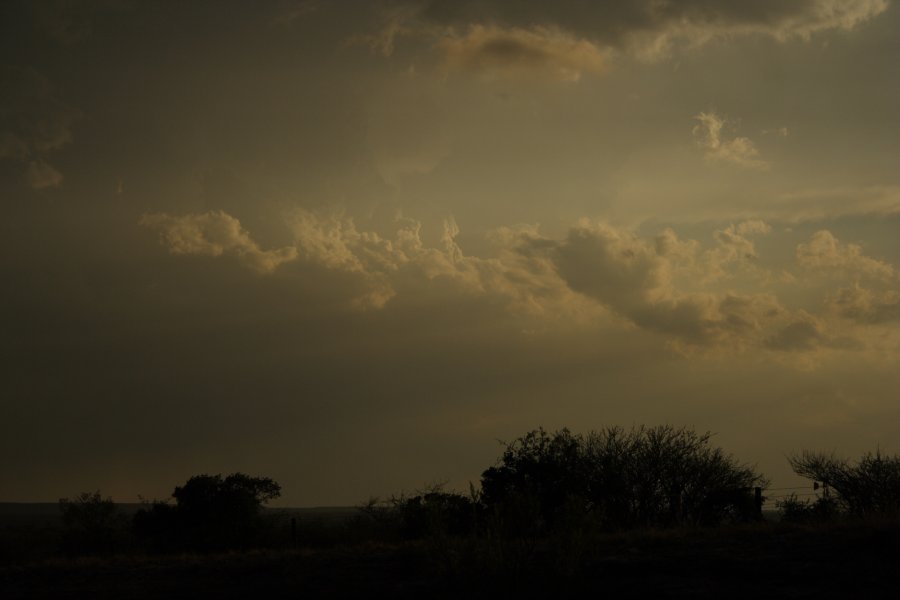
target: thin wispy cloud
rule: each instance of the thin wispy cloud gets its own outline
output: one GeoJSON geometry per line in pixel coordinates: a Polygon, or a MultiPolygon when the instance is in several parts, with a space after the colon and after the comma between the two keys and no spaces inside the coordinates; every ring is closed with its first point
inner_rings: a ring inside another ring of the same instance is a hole
{"type": "Polygon", "coordinates": [[[587,40],[577,38],[556,28],[537,27],[529,29],[511,28],[506,29],[493,26],[473,25],[462,36],[448,35],[437,41],[437,47],[444,54],[445,66],[449,69],[460,69],[473,71],[487,78],[543,78],[554,81],[577,82],[586,74],[599,75],[608,68],[608,53],[587,40]]]}
{"type": "Polygon", "coordinates": [[[710,111],[700,113],[693,118],[700,123],[696,124],[692,131],[696,143],[704,152],[704,156],[711,162],[717,162],[728,163],[749,169],[767,169],[770,165],[759,157],[759,152],[754,142],[746,137],[740,136],[728,137],[730,128],[728,120],[715,112],[710,111]]]}
{"type": "Polygon", "coordinates": [[[851,30],[885,11],[888,6],[887,0],[815,0],[799,3],[767,3],[755,6],[750,10],[728,1],[705,2],[697,0],[674,3],[662,3],[646,0],[624,3],[601,3],[585,6],[580,3],[566,2],[547,3],[531,0],[511,4],[495,0],[476,2],[401,0],[382,5],[380,23],[376,31],[361,37],[386,55],[392,54],[400,38],[407,37],[453,38],[468,28],[486,27],[496,31],[513,32],[551,30],[559,31],[595,48],[602,56],[617,51],[651,63],[665,59],[681,48],[697,48],[718,41],[727,41],[743,37],[764,36],[783,42],[793,39],[809,40],[815,34],[832,30],[851,30]]]}

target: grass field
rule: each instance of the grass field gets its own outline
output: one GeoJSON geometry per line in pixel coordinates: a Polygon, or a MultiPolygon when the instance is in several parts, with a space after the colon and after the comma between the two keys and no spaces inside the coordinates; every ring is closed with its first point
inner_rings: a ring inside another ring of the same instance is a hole
{"type": "MultiPolygon", "coordinates": [[[[104,557],[15,559],[0,566],[0,598],[7,600],[31,598],[160,598],[183,597],[254,598],[382,597],[481,598],[564,597],[576,594],[613,597],[772,598],[895,598],[900,585],[900,526],[896,522],[841,524],[814,527],[767,522],[714,529],[683,529],[588,536],[571,535],[540,540],[502,540],[438,537],[417,542],[393,543],[359,542],[319,548],[297,547],[221,554],[156,556],[126,553],[104,557]]],[[[4,527],[4,534],[22,527],[21,523],[4,527]]]]}

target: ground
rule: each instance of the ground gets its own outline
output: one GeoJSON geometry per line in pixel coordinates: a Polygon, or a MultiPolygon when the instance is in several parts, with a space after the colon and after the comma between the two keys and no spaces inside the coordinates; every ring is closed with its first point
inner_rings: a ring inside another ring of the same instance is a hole
{"type": "Polygon", "coordinates": [[[900,578],[900,526],[895,523],[842,524],[823,527],[805,527],[772,523],[709,530],[650,531],[605,535],[588,540],[564,538],[539,542],[498,542],[444,539],[390,544],[368,543],[314,550],[301,548],[224,554],[154,557],[137,555],[100,558],[51,559],[0,566],[0,597],[9,600],[40,598],[161,598],[184,597],[247,598],[388,597],[395,598],[517,597],[552,597],[582,594],[633,597],[752,598],[895,597],[900,578]]]}

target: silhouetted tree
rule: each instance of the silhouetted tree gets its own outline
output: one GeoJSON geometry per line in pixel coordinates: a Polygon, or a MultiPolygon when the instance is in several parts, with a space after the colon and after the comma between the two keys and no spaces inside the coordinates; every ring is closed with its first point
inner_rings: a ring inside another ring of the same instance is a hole
{"type": "Polygon", "coordinates": [[[680,524],[716,524],[725,519],[749,519],[755,516],[752,487],[765,485],[763,477],[710,444],[711,434],[667,426],[625,429],[613,427],[578,436],[565,429],[551,434],[542,429],[535,430],[507,445],[498,465],[487,469],[482,476],[483,501],[494,513],[502,516],[506,527],[519,530],[552,528],[562,519],[589,519],[610,528],[665,526],[680,524]]]}
{"type": "Polygon", "coordinates": [[[541,428],[530,432],[506,445],[498,465],[484,471],[481,478],[482,492],[482,502],[496,513],[502,510],[502,527],[515,529],[519,533],[534,533],[552,525],[562,508],[571,502],[587,499],[590,484],[586,466],[583,437],[572,434],[567,428],[551,434],[541,428]]]}
{"type": "Polygon", "coordinates": [[[757,516],[752,487],[764,486],[766,480],[750,466],[741,464],[721,449],[711,445],[711,432],[699,433],[689,429],[668,426],[642,427],[629,430],[615,427],[589,433],[585,442],[591,489],[590,497],[595,506],[603,512],[607,522],[627,527],[642,526],[667,526],[679,524],[714,525],[724,520],[748,520],[757,516]]]}
{"type": "Polygon", "coordinates": [[[160,549],[170,549],[174,547],[184,547],[202,550],[211,550],[242,547],[251,544],[260,526],[259,515],[262,504],[280,496],[281,487],[270,478],[253,477],[240,473],[234,473],[224,478],[220,475],[200,475],[192,477],[182,486],[176,487],[172,495],[177,503],[173,506],[162,503],[155,503],[148,509],[141,510],[135,515],[134,524],[137,535],[160,549]]]}
{"type": "Polygon", "coordinates": [[[799,455],[790,457],[789,462],[795,473],[809,479],[823,483],[827,488],[830,499],[837,505],[841,512],[858,517],[881,516],[895,516],[900,514],[900,456],[884,456],[879,451],[866,453],[854,464],[848,460],[829,454],[805,451],[799,455]]]}

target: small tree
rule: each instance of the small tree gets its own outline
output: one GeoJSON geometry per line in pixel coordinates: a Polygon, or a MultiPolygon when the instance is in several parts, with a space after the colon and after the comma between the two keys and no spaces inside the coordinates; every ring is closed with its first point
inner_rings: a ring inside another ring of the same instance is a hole
{"type": "Polygon", "coordinates": [[[885,516],[897,516],[900,512],[900,456],[885,456],[878,451],[865,453],[855,464],[844,458],[839,458],[832,454],[805,451],[798,455],[792,456],[788,460],[795,473],[810,480],[822,482],[841,512],[858,517],[885,516]]]}

